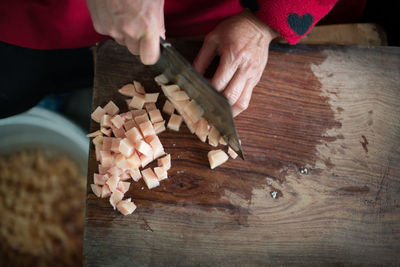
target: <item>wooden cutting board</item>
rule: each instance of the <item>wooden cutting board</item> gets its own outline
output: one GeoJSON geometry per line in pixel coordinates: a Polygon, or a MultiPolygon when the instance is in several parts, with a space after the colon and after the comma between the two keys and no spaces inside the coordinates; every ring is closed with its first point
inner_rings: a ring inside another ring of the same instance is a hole
{"type": "MultiPolygon", "coordinates": [[[[286,265],[291,264],[312,265],[333,264],[337,265],[400,264],[400,48],[389,47],[295,46],[274,44],[271,48],[268,64],[260,82],[255,89],[249,108],[235,120],[246,158],[229,161],[213,171],[208,166],[207,153],[212,147],[202,143],[183,126],[179,133],[168,131],[161,134],[160,139],[172,157],[172,168],[169,172],[170,178],[162,182],[160,186],[150,191],[142,181],[132,184],[127,196],[132,198],[138,207],[134,214],[125,217],[113,210],[107,199],[99,199],[88,189],[85,225],[84,256],[86,266],[179,266],[286,265]]],[[[150,69],[142,65],[122,47],[110,40],[97,47],[93,102],[93,109],[111,99],[125,108],[124,97],[117,93],[117,89],[134,79],[142,82],[148,91],[158,91],[150,69]]],[[[181,41],[175,43],[176,47],[191,60],[201,46],[198,42],[181,41]]],[[[97,170],[93,146],[90,150],[88,184],[93,183],[93,173],[97,170]]],[[[92,122],[92,131],[99,127],[92,122]]]]}

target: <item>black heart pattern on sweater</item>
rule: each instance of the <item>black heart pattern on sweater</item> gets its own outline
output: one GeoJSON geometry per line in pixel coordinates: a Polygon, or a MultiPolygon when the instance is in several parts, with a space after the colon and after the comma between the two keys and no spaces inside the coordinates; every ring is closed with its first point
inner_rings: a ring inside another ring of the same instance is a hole
{"type": "Polygon", "coordinates": [[[300,17],[297,13],[290,13],[287,18],[288,23],[291,29],[299,35],[302,35],[308,31],[313,22],[313,17],[311,14],[307,13],[300,17]]]}

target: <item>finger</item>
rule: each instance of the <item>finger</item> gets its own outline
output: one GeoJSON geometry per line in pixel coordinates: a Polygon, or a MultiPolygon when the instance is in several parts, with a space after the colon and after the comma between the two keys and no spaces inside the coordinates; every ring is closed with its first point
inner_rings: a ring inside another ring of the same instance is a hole
{"type": "Polygon", "coordinates": [[[123,38],[114,38],[115,41],[119,44],[123,46],[126,46],[125,39],[123,38]]]}
{"type": "Polygon", "coordinates": [[[252,93],[253,90],[256,84],[250,80],[248,80],[238,100],[232,107],[232,111],[233,117],[235,117],[245,110],[246,110],[249,105],[251,99],[252,93]]]}
{"type": "Polygon", "coordinates": [[[217,69],[211,81],[211,84],[219,91],[221,91],[225,89],[235,73],[237,71],[238,65],[234,63],[234,59],[232,55],[229,51],[225,51],[222,55],[217,69]]]}
{"type": "Polygon", "coordinates": [[[226,88],[223,92],[223,93],[227,98],[232,106],[236,103],[240,96],[245,86],[248,79],[246,74],[243,70],[239,68],[236,72],[226,88]]]}
{"type": "Polygon", "coordinates": [[[126,39],[125,38],[125,43],[129,51],[134,55],[139,55],[140,53],[140,45],[138,40],[130,38],[126,39]]]}
{"type": "Polygon", "coordinates": [[[193,67],[201,74],[203,75],[211,62],[216,55],[217,53],[216,48],[217,50],[217,43],[212,41],[209,41],[205,40],[196,58],[193,63],[193,67]]]}
{"type": "Polygon", "coordinates": [[[155,64],[158,60],[160,56],[160,38],[159,31],[154,31],[153,33],[144,35],[140,40],[140,56],[142,63],[146,65],[150,65],[155,64]]]}

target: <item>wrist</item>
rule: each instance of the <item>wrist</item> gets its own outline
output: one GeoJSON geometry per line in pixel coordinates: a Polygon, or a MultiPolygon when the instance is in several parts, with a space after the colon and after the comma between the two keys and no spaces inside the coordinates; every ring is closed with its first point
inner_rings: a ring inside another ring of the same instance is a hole
{"type": "Polygon", "coordinates": [[[261,20],[255,15],[247,8],[246,8],[240,13],[245,17],[259,29],[263,32],[264,36],[270,40],[271,41],[276,38],[280,37],[280,36],[279,32],[278,32],[269,26],[261,20]]]}

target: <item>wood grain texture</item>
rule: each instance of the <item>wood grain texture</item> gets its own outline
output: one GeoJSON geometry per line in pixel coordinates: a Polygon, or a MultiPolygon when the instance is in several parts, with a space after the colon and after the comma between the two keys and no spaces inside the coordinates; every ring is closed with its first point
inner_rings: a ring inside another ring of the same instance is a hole
{"type": "MultiPolygon", "coordinates": [[[[166,131],[159,136],[167,152],[171,153],[173,167],[169,172],[170,178],[153,190],[147,190],[142,180],[130,187],[128,196],[133,198],[138,207],[133,215],[125,217],[114,211],[106,199],[100,199],[88,190],[85,226],[84,256],[86,266],[163,266],[300,265],[396,265],[400,264],[400,56],[400,49],[385,47],[291,46],[274,44],[271,48],[268,65],[260,82],[254,91],[250,107],[235,120],[247,160],[231,160],[215,170],[208,169],[207,153],[211,147],[198,141],[184,126],[179,133],[166,131]]],[[[93,108],[112,99],[122,107],[124,98],[116,93],[118,88],[134,79],[141,81],[149,91],[158,91],[151,71],[142,65],[122,47],[109,40],[98,47],[93,102],[93,108]]],[[[177,48],[191,60],[201,44],[187,41],[176,43],[177,48]]],[[[97,168],[93,147],[90,147],[88,184],[92,182],[92,174],[97,168]]],[[[92,130],[99,126],[92,122],[92,130]]]]}

